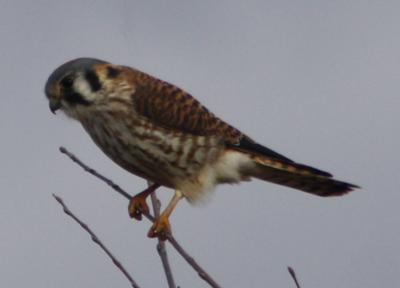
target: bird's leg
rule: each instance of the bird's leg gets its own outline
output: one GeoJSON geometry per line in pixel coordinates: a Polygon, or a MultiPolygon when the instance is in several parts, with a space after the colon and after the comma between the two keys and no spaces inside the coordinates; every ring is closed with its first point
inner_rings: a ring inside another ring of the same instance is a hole
{"type": "Polygon", "coordinates": [[[152,238],[157,237],[161,240],[164,241],[166,240],[168,235],[171,234],[171,229],[168,218],[176,206],[179,201],[179,200],[183,198],[183,195],[181,191],[177,190],[176,190],[174,195],[168,205],[158,218],[155,221],[150,229],[148,233],[148,237],[152,238]]]}
{"type": "Polygon", "coordinates": [[[160,186],[159,184],[153,184],[143,191],[131,198],[128,208],[128,210],[130,217],[140,220],[142,219],[142,214],[148,214],[150,213],[148,205],[146,203],[146,198],[160,186]]]}

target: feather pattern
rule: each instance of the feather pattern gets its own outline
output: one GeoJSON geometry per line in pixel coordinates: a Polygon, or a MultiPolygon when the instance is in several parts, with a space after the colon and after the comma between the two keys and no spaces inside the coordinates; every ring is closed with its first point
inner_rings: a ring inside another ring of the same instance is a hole
{"type": "MultiPolygon", "coordinates": [[[[278,184],[290,187],[316,195],[323,196],[335,196],[344,194],[359,186],[332,179],[332,174],[310,166],[298,163],[256,142],[242,132],[218,118],[187,92],[173,85],[136,70],[131,69],[131,78],[136,84],[135,93],[132,94],[132,100],[137,113],[163,128],[195,136],[207,136],[218,137],[221,142],[221,148],[242,153],[244,157],[238,157],[236,153],[221,153],[214,165],[206,165],[199,177],[210,187],[214,186],[219,183],[235,183],[253,177],[278,184]],[[234,168],[228,169],[226,163],[230,163],[234,168]]],[[[196,187],[190,184],[187,190],[192,190],[190,199],[197,199],[198,190],[206,191],[211,189],[204,187],[196,187]]],[[[184,181],[186,185],[192,181],[184,181]]]]}
{"type": "Polygon", "coordinates": [[[189,201],[194,202],[202,198],[219,183],[236,183],[256,178],[290,187],[320,196],[333,196],[345,194],[358,186],[333,179],[331,174],[310,166],[297,163],[289,158],[258,143],[234,127],[217,117],[187,92],[173,85],[130,67],[114,65],[97,59],[81,58],[67,63],[57,68],[49,78],[45,90],[52,112],[60,108],[68,115],[80,121],[95,143],[116,163],[132,173],[158,184],[180,190],[189,201]]]}

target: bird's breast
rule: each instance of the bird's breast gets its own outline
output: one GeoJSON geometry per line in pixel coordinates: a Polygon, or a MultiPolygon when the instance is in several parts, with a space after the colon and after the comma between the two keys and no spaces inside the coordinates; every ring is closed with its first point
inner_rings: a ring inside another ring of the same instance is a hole
{"type": "Polygon", "coordinates": [[[129,171],[148,180],[173,188],[176,188],[181,182],[191,178],[195,178],[204,166],[216,160],[222,149],[219,137],[201,136],[196,136],[166,129],[155,125],[147,120],[134,117],[122,117],[113,113],[103,113],[82,122],[83,126],[90,135],[96,144],[102,149],[104,153],[119,165],[129,171]]]}

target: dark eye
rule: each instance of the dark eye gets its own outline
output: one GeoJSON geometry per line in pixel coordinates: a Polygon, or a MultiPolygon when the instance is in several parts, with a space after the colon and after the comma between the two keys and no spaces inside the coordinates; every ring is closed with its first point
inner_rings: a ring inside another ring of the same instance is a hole
{"type": "Polygon", "coordinates": [[[62,79],[60,83],[61,83],[61,85],[65,88],[70,88],[72,87],[74,82],[74,77],[73,79],[72,75],[68,75],[66,76],[62,79]]]}

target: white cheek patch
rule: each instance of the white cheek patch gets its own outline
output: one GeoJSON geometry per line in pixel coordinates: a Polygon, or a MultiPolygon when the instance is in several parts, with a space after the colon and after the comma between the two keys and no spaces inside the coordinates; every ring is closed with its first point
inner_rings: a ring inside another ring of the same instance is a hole
{"type": "Polygon", "coordinates": [[[88,84],[87,80],[82,78],[82,76],[81,76],[76,79],[75,79],[73,87],[75,91],[79,93],[83,98],[89,102],[94,102],[96,97],[97,97],[96,93],[93,93],[89,83],[88,84]]]}

